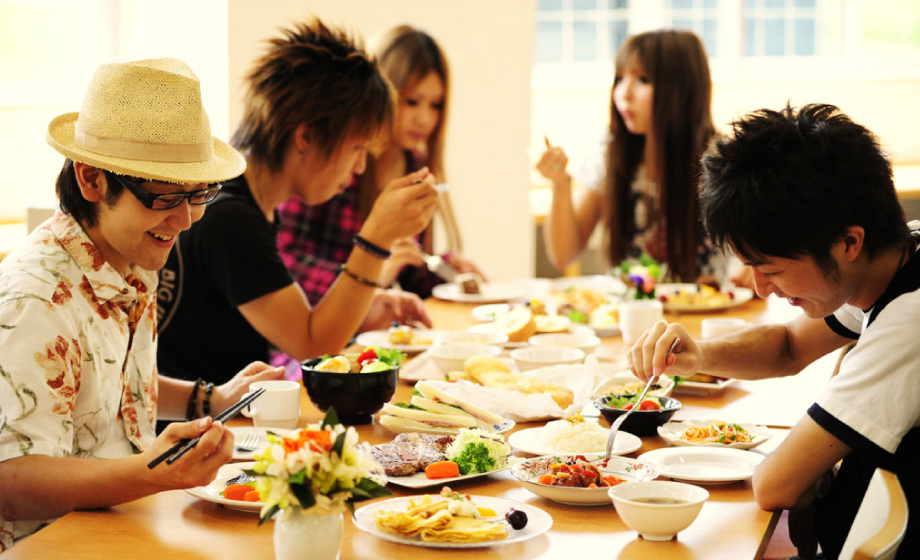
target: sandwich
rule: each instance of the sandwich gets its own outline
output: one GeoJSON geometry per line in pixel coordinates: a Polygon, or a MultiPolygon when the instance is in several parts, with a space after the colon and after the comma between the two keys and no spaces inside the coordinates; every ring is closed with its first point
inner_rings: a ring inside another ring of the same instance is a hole
{"type": "Polygon", "coordinates": [[[455,433],[461,428],[478,428],[486,431],[495,432],[504,419],[500,416],[461,398],[449,394],[425,381],[419,381],[415,387],[417,394],[413,395],[409,407],[385,404],[379,422],[384,426],[400,432],[413,431],[423,431],[431,433],[455,433]]]}

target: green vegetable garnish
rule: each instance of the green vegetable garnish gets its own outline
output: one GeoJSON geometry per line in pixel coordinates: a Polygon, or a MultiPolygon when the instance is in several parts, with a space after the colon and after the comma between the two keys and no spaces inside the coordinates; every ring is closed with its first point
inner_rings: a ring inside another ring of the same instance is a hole
{"type": "Polygon", "coordinates": [[[501,435],[484,432],[480,430],[463,428],[447,449],[445,453],[448,459],[457,463],[461,474],[483,473],[503,467],[507,462],[507,458],[512,450],[501,435]]]}
{"type": "Polygon", "coordinates": [[[568,317],[572,322],[581,323],[588,323],[587,319],[584,314],[577,310],[573,310],[569,312],[568,317]]]}

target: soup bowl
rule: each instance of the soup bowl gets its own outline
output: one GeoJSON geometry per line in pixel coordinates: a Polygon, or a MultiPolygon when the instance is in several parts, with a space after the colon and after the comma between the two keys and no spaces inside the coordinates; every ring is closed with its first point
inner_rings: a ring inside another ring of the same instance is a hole
{"type": "Polygon", "coordinates": [[[709,496],[709,492],[701,487],[685,483],[665,481],[647,481],[613,486],[608,491],[608,495],[622,521],[646,540],[655,541],[667,541],[675,537],[677,533],[689,527],[696,518],[709,496]]]}

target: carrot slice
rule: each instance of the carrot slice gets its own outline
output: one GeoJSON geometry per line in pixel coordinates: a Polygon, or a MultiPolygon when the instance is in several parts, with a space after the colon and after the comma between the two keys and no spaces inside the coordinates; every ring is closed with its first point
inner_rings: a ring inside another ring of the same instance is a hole
{"type": "Polygon", "coordinates": [[[260,498],[259,491],[255,490],[247,492],[244,496],[243,500],[249,502],[259,502],[260,498]]]}
{"type": "Polygon", "coordinates": [[[428,465],[425,469],[425,474],[427,479],[450,478],[460,476],[458,463],[450,461],[440,461],[428,465]]]}
{"type": "Polygon", "coordinates": [[[233,484],[226,487],[224,491],[224,498],[232,500],[244,500],[246,493],[252,491],[253,487],[247,484],[233,484]]]}
{"type": "Polygon", "coordinates": [[[544,474],[538,477],[537,482],[540,484],[548,485],[552,485],[555,478],[553,474],[544,474]]]}

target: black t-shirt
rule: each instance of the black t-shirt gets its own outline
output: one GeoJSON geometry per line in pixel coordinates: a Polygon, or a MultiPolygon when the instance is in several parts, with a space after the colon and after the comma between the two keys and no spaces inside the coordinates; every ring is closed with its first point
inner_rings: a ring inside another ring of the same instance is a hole
{"type": "Polygon", "coordinates": [[[158,293],[158,369],[164,375],[192,381],[199,377],[219,384],[228,380],[250,362],[269,359],[269,343],[248,322],[236,308],[240,305],[288,286],[294,282],[278,253],[275,241],[275,226],[267,220],[252,195],[247,180],[242,176],[224,183],[220,196],[208,205],[202,218],[181,234],[160,274],[158,293]]]}

